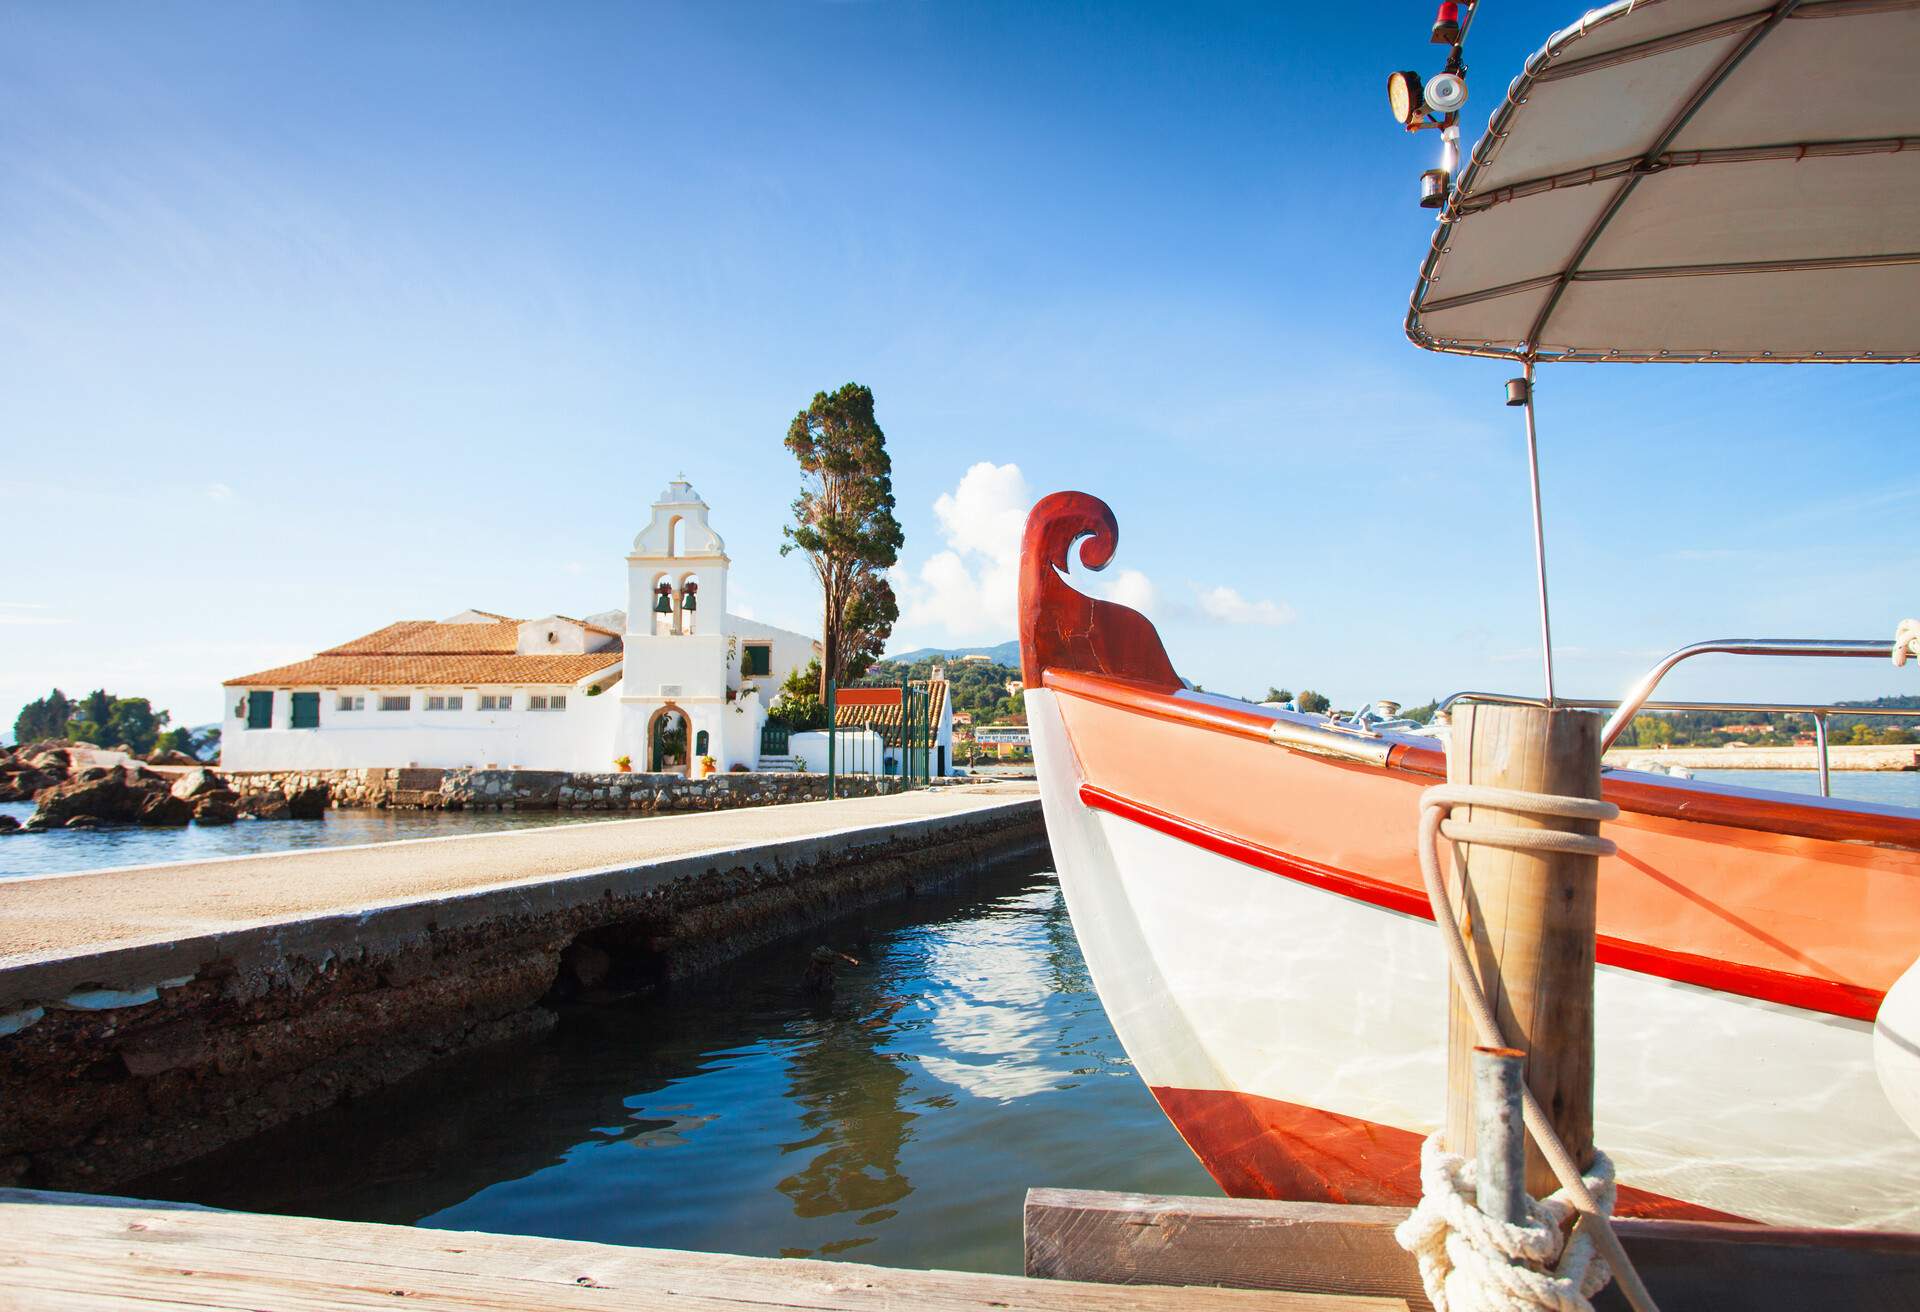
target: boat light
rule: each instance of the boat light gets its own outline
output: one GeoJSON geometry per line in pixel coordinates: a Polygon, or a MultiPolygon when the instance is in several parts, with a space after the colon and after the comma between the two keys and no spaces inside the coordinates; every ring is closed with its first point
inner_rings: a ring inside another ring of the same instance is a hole
{"type": "Polygon", "coordinates": [[[1395,120],[1411,130],[1415,128],[1425,109],[1422,80],[1414,71],[1399,71],[1390,74],[1388,86],[1390,106],[1395,120]]]}
{"type": "Polygon", "coordinates": [[[697,609],[697,583],[690,580],[684,584],[682,592],[682,610],[687,611],[693,611],[697,609]]]}
{"type": "Polygon", "coordinates": [[[1432,44],[1457,45],[1461,42],[1461,31],[1459,19],[1459,4],[1452,0],[1444,0],[1438,7],[1437,15],[1431,34],[1432,44]]]}
{"type": "Polygon", "coordinates": [[[1422,173],[1420,182],[1419,203],[1422,208],[1438,209],[1444,206],[1448,195],[1450,184],[1450,172],[1443,168],[1428,169],[1422,173]]]}
{"type": "Polygon", "coordinates": [[[1464,105],[1467,99],[1467,89],[1463,78],[1451,72],[1441,72],[1427,81],[1424,88],[1424,99],[1428,109],[1438,114],[1448,114],[1456,111],[1464,105]]]}
{"type": "Polygon", "coordinates": [[[1517,407],[1526,405],[1529,399],[1529,383],[1525,377],[1516,377],[1508,380],[1506,384],[1507,399],[1505,404],[1510,407],[1517,407]]]}
{"type": "Polygon", "coordinates": [[[672,614],[671,586],[663,582],[658,585],[656,600],[653,608],[655,613],[662,614],[672,614]]]}

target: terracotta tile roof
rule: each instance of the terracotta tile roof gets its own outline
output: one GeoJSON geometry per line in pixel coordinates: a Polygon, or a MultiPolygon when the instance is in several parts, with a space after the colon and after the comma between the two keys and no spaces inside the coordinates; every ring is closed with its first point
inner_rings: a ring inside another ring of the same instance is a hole
{"type": "Polygon", "coordinates": [[[519,621],[509,619],[493,623],[464,623],[454,624],[415,620],[397,622],[367,635],[322,651],[321,656],[364,654],[482,654],[511,655],[516,651],[519,621]]]}
{"type": "MultiPolygon", "coordinates": [[[[226,685],[389,686],[404,687],[493,684],[571,684],[622,660],[621,644],[584,654],[516,655],[519,620],[503,619],[496,623],[449,624],[431,621],[402,621],[319,653],[311,659],[226,680],[226,685]]],[[[586,626],[604,635],[610,631],[586,626]]]]}
{"type": "Polygon", "coordinates": [[[576,619],[558,614],[555,618],[578,624],[588,631],[608,636],[619,637],[624,636],[617,631],[582,620],[576,619]]]}
{"type": "MultiPolygon", "coordinates": [[[[869,688],[855,687],[842,689],[836,698],[835,715],[837,726],[843,728],[870,726],[879,731],[888,746],[900,745],[902,708],[897,685],[890,689],[883,687],[869,688]],[[892,692],[891,699],[884,695],[892,692]]],[[[914,686],[929,688],[928,721],[937,731],[949,686],[946,680],[916,681],[914,686]]]]}
{"type": "Polygon", "coordinates": [[[224,681],[229,686],[386,686],[407,687],[492,684],[539,685],[571,684],[622,660],[622,650],[615,648],[593,653],[570,655],[325,655],[224,681]]]}

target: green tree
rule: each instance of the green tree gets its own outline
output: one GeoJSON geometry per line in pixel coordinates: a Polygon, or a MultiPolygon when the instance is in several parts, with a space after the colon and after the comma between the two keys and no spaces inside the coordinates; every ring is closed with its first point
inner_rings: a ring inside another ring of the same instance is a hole
{"type": "Polygon", "coordinates": [[[1661,716],[1643,715],[1635,718],[1631,725],[1634,735],[1634,745],[1645,748],[1652,748],[1672,745],[1675,739],[1675,726],[1661,716]]]}
{"type": "Polygon", "coordinates": [[[820,662],[816,657],[803,669],[796,669],[789,674],[769,708],[769,719],[796,731],[824,728],[826,724],[826,710],[824,701],[818,691],[821,686],[820,662]]]}
{"type": "Polygon", "coordinates": [[[111,730],[115,700],[114,696],[103,689],[97,689],[83,697],[75,708],[74,719],[79,722],[71,735],[77,740],[107,745],[107,741],[103,736],[111,730]]]}
{"type": "Polygon", "coordinates": [[[801,493],[793,504],[794,523],[786,527],[782,554],[798,548],[806,554],[822,590],[824,660],[816,695],[824,697],[826,679],[847,680],[851,662],[865,652],[868,665],[882,648],[898,609],[889,617],[873,586],[897,560],[904,536],[897,518],[885,437],[874,415],[874,397],[866,386],[850,383],[833,393],[820,392],[793,420],[784,443],[798,461],[802,477],[801,493]],[[855,628],[860,621],[873,627],[855,628]]]}
{"type": "Polygon", "coordinates": [[[1324,695],[1304,688],[1295,699],[1296,704],[1300,711],[1310,713],[1325,713],[1331,708],[1330,699],[1324,695]]]}
{"type": "Polygon", "coordinates": [[[877,661],[899,613],[896,596],[886,576],[875,573],[863,579],[847,609],[842,653],[843,681],[850,682],[860,679],[877,661]]]}
{"type": "Polygon", "coordinates": [[[1291,691],[1270,686],[1262,702],[1285,702],[1291,700],[1293,695],[1291,691]]]}
{"type": "Polygon", "coordinates": [[[160,733],[171,719],[167,711],[154,712],[148,698],[115,698],[108,720],[110,745],[125,743],[137,754],[144,755],[152,751],[160,733]]]}
{"type": "Polygon", "coordinates": [[[70,700],[56,687],[46,697],[27,703],[17,715],[13,728],[14,743],[24,744],[45,739],[64,737],[74,709],[70,700]]]}
{"type": "Polygon", "coordinates": [[[198,756],[198,745],[194,734],[189,728],[177,727],[159,734],[154,743],[154,751],[161,753],[175,751],[192,756],[198,756]]]}

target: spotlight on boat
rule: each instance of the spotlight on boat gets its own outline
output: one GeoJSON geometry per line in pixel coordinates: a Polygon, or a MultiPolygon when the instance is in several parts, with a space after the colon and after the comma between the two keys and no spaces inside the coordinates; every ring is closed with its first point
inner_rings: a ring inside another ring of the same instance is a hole
{"type": "Polygon", "coordinates": [[[1510,407],[1519,407],[1527,404],[1529,397],[1529,383],[1525,377],[1511,378],[1506,382],[1506,405],[1510,407]]]}
{"type": "Polygon", "coordinates": [[[1416,128],[1425,110],[1422,79],[1414,71],[1397,71],[1389,76],[1388,89],[1391,110],[1396,121],[1411,130],[1416,128]]]}
{"type": "Polygon", "coordinates": [[[1448,195],[1450,184],[1450,172],[1442,167],[1423,171],[1420,181],[1419,203],[1422,208],[1435,209],[1443,207],[1448,195]]]}
{"type": "Polygon", "coordinates": [[[1464,105],[1467,99],[1467,88],[1463,78],[1454,73],[1444,72],[1435,75],[1424,84],[1424,99],[1426,107],[1434,113],[1448,114],[1456,111],[1464,105]]]}
{"type": "Polygon", "coordinates": [[[1439,5],[1435,22],[1432,29],[1431,40],[1432,44],[1457,45],[1461,43],[1461,31],[1459,19],[1459,4],[1452,0],[1447,0],[1439,5]]]}

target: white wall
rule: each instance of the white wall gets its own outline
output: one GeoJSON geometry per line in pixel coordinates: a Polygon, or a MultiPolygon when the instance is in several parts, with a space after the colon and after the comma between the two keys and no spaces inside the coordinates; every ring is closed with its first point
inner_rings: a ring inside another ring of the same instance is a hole
{"type": "MultiPolygon", "coordinates": [[[[816,656],[816,639],[808,635],[786,630],[735,615],[727,615],[727,632],[741,645],[748,641],[771,640],[770,674],[754,678],[764,688],[767,702],[774,700],[781,686],[793,671],[804,668],[816,656]]],[[[737,687],[741,678],[742,659],[736,650],[733,662],[732,684],[737,687]]]]}
{"type": "MultiPolygon", "coordinates": [[[[883,762],[888,757],[882,736],[876,731],[862,729],[840,729],[835,747],[837,771],[884,773],[883,762]]],[[[804,759],[807,771],[824,773],[828,767],[828,733],[824,730],[793,733],[790,737],[789,754],[804,759]]]]}
{"type": "Polygon", "coordinates": [[[766,703],[764,694],[744,697],[724,705],[717,716],[721,730],[716,739],[718,746],[714,752],[722,772],[730,771],[734,764],[743,764],[749,769],[757,769],[761,733],[766,717],[766,703]]]}
{"type": "Polygon", "coordinates": [[[599,695],[588,697],[581,686],[417,688],[272,688],[273,704],[273,727],[249,730],[240,702],[247,688],[224,687],[221,766],[227,770],[261,770],[469,766],[584,771],[611,771],[612,746],[620,702],[618,681],[599,695]],[[319,728],[291,729],[291,692],[320,693],[319,728]],[[530,694],[565,695],[567,708],[557,712],[527,710],[530,694]],[[426,711],[428,695],[460,696],[463,704],[459,711],[426,711]],[[482,694],[512,695],[511,711],[480,711],[482,694]],[[412,700],[407,711],[380,711],[379,697],[405,694],[412,700]],[[365,710],[338,711],[337,699],[344,695],[365,697],[365,710]]]}
{"type": "Polygon", "coordinates": [[[695,699],[724,697],[727,687],[726,638],[719,633],[692,636],[678,635],[650,638],[627,636],[623,659],[627,696],[631,699],[695,699]]]}

